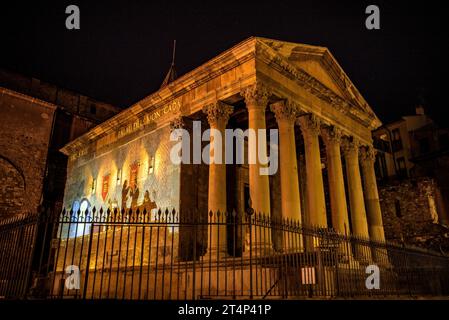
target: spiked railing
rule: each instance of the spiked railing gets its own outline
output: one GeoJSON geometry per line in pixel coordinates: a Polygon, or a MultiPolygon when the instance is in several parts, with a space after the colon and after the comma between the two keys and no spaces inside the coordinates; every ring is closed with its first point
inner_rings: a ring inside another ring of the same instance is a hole
{"type": "Polygon", "coordinates": [[[301,225],[297,221],[270,217],[261,213],[245,212],[206,212],[194,211],[190,214],[172,209],[92,209],[85,212],[65,210],[58,215],[48,211],[0,224],[0,295],[9,298],[28,296],[50,298],[111,299],[143,299],[260,298],[285,298],[382,295],[440,295],[449,293],[449,259],[436,253],[416,248],[408,248],[390,243],[376,242],[356,236],[338,234],[332,229],[301,225]],[[367,268],[374,264],[380,272],[380,288],[371,289],[367,288],[367,268]],[[213,250],[211,238],[216,236],[216,243],[226,243],[224,250],[213,250]]]}

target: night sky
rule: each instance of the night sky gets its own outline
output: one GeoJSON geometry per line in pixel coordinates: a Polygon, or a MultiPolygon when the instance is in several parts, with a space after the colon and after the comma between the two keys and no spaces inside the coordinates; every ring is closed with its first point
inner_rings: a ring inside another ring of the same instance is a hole
{"type": "Polygon", "coordinates": [[[444,125],[449,125],[447,96],[448,50],[447,12],[438,2],[386,1],[367,2],[359,1],[247,1],[243,3],[227,1],[183,2],[164,1],[86,2],[73,0],[45,4],[16,1],[11,5],[1,4],[1,51],[0,67],[40,79],[125,108],[158,89],[170,65],[173,39],[177,40],[176,69],[180,76],[248,37],[257,36],[328,47],[356,86],[384,123],[398,119],[401,115],[412,114],[417,103],[424,103],[426,110],[444,125]],[[70,4],[77,4],[81,12],[81,30],[67,30],[65,26],[65,7],[70,4]],[[376,4],[380,8],[381,30],[366,30],[365,25],[365,9],[368,4],[376,4]]]}

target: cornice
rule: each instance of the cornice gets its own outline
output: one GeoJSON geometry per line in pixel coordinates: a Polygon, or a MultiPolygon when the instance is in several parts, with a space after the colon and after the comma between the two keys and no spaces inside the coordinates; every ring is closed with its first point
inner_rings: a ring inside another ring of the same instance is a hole
{"type": "Polygon", "coordinates": [[[38,104],[42,106],[50,109],[54,111],[55,110],[57,109],[57,105],[53,104],[37,98],[33,97],[2,87],[0,87],[0,95],[6,94],[13,97],[32,103],[38,104]]]}
{"type": "MultiPolygon", "coordinates": [[[[296,66],[285,57],[277,52],[278,51],[261,41],[256,42],[256,57],[285,76],[293,80],[308,92],[331,105],[339,111],[362,123],[371,129],[377,128],[380,124],[380,122],[372,111],[367,106],[365,110],[358,105],[345,100],[314,77],[296,66]]],[[[330,73],[332,73],[335,79],[336,67],[329,61],[333,58],[329,51],[324,51],[328,56],[327,61],[330,73]]],[[[342,75],[342,79],[347,79],[340,81],[345,81],[349,84],[349,80],[346,75],[342,75]]],[[[356,89],[351,83],[351,87],[356,89]]],[[[357,95],[362,96],[356,91],[357,95]]]]}
{"type": "Polygon", "coordinates": [[[77,151],[86,145],[113,132],[118,128],[136,120],[140,117],[143,117],[145,113],[150,113],[163,106],[175,100],[190,91],[248,61],[255,57],[255,50],[254,50],[256,38],[251,37],[222,53],[200,66],[180,77],[171,83],[148,96],[106,121],[91,130],[62,148],[60,151],[67,155],[77,151]]]}
{"type": "MultiPolygon", "coordinates": [[[[150,95],[139,101],[65,146],[61,151],[68,155],[79,152],[98,140],[135,123],[140,123],[145,116],[149,116],[157,110],[177,100],[182,101],[180,97],[221,75],[252,59],[260,60],[295,82],[311,94],[324,101],[345,115],[371,129],[378,128],[380,122],[344,73],[341,68],[326,48],[296,44],[317,59],[320,55],[326,69],[338,85],[353,91],[355,101],[341,97],[314,77],[298,67],[266,43],[267,39],[251,37],[227,50],[150,95]],[[364,104],[366,108],[362,108],[359,104],[364,104]],[[358,100],[358,104],[353,102],[358,100]]],[[[272,40],[281,46],[283,42],[272,40]]],[[[185,106],[181,105],[182,111],[185,106]]]]}

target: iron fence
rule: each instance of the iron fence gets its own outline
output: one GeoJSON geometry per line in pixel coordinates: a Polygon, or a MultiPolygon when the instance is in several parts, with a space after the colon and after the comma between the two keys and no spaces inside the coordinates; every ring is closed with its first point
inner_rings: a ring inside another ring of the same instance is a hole
{"type": "Polygon", "coordinates": [[[427,296],[449,295],[449,259],[437,253],[415,248],[407,248],[391,243],[380,243],[357,237],[338,234],[327,228],[305,227],[294,221],[274,219],[261,214],[231,212],[181,216],[174,210],[142,210],[93,210],[84,212],[64,211],[60,214],[42,213],[40,219],[28,218],[28,224],[0,226],[0,239],[11,239],[0,244],[0,294],[6,297],[24,296],[60,299],[118,299],[155,300],[215,299],[314,298],[377,296],[427,296]],[[44,244],[31,253],[33,245],[22,246],[27,240],[20,240],[21,236],[44,244]],[[34,282],[30,282],[31,272],[34,282]]]}
{"type": "Polygon", "coordinates": [[[26,295],[30,278],[30,273],[35,241],[37,226],[37,215],[31,215],[33,216],[17,217],[5,220],[0,223],[0,298],[22,297],[26,295]]]}

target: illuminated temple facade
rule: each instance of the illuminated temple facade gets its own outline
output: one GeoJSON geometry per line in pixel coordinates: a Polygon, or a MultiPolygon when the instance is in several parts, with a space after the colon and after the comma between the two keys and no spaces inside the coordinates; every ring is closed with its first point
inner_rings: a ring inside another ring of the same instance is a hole
{"type": "Polygon", "coordinates": [[[257,212],[298,221],[305,225],[334,228],[337,232],[348,233],[380,241],[385,240],[374,168],[375,154],[372,143],[371,132],[382,124],[327,48],[254,37],[240,43],[179,78],[166,84],[158,90],[65,146],[62,150],[69,158],[67,183],[65,189],[64,206],[75,211],[96,208],[127,208],[153,211],[157,208],[176,210],[182,216],[207,215],[209,211],[246,211],[249,205],[257,212]],[[169,156],[176,141],[169,140],[172,129],[183,128],[191,132],[194,121],[201,121],[202,129],[214,128],[222,132],[227,128],[279,129],[279,168],[274,175],[259,175],[261,163],[245,164],[174,164],[169,156]]]}

